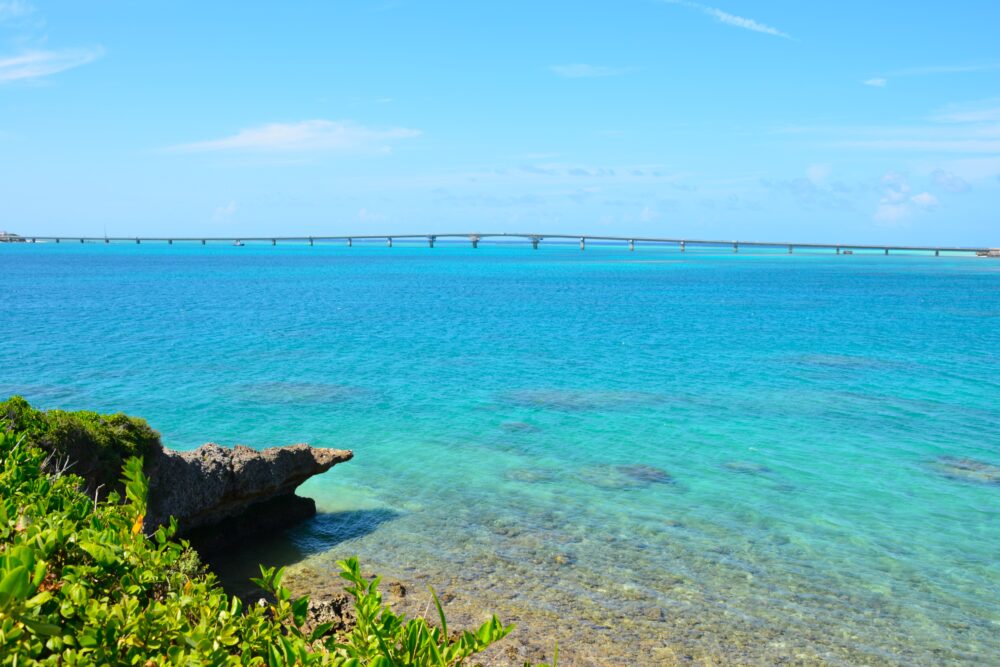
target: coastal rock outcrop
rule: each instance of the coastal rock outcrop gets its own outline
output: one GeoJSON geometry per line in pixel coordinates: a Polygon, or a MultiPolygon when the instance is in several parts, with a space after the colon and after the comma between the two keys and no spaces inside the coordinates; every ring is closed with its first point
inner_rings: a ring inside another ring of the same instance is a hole
{"type": "Polygon", "coordinates": [[[146,473],[150,480],[149,503],[144,525],[148,532],[176,517],[181,534],[189,536],[204,550],[223,545],[235,537],[284,527],[295,521],[315,515],[314,500],[295,495],[295,489],[305,480],[352,458],[352,451],[311,447],[303,444],[257,450],[238,445],[231,449],[209,443],[189,452],[180,452],[164,449],[146,459],[146,473]]]}

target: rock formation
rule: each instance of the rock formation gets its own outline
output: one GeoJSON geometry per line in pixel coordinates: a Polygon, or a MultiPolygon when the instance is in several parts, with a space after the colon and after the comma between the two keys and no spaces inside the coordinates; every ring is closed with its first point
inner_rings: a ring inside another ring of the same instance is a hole
{"type": "Polygon", "coordinates": [[[353,457],[352,451],[311,447],[303,444],[271,448],[259,451],[240,445],[230,449],[209,443],[193,451],[179,452],[164,449],[146,459],[146,473],[150,480],[149,501],[144,527],[149,532],[168,522],[171,516],[177,519],[180,534],[190,537],[203,551],[221,547],[236,537],[285,527],[296,521],[315,515],[314,500],[295,495],[295,489],[305,480],[353,457]]]}

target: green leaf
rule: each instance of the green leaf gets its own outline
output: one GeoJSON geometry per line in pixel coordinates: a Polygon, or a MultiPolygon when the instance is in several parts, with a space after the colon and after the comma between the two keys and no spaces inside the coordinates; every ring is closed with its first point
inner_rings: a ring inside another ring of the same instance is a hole
{"type": "Polygon", "coordinates": [[[315,627],[310,634],[308,640],[311,643],[318,640],[328,634],[334,624],[330,622],[326,622],[315,627]]]}
{"type": "Polygon", "coordinates": [[[309,601],[308,597],[300,597],[293,602],[292,607],[293,621],[297,627],[301,627],[305,622],[308,609],[309,601]]]}
{"type": "Polygon", "coordinates": [[[8,604],[12,601],[25,598],[30,589],[30,584],[27,567],[23,566],[17,566],[7,572],[0,581],[0,604],[8,604]]]}
{"type": "Polygon", "coordinates": [[[24,624],[27,629],[34,634],[46,636],[57,636],[61,634],[62,630],[61,626],[22,618],[19,618],[20,622],[24,624]]]}
{"type": "Polygon", "coordinates": [[[446,617],[437,595],[436,594],[432,587],[428,586],[433,598],[438,613],[443,635],[442,642],[445,643],[448,641],[448,633],[446,617]]]}

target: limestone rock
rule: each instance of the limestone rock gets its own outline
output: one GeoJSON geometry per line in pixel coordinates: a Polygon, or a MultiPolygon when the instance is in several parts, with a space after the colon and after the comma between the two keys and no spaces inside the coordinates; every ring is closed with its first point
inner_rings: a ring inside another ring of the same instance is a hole
{"type": "Polygon", "coordinates": [[[352,451],[311,447],[304,444],[270,448],[259,451],[239,445],[231,449],[209,443],[193,451],[178,452],[165,449],[146,459],[146,474],[150,478],[149,505],[144,525],[148,532],[168,522],[171,515],[177,519],[181,533],[242,519],[245,526],[265,528],[274,520],[287,522],[316,513],[313,501],[295,496],[294,491],[305,480],[352,458],[352,451]]]}

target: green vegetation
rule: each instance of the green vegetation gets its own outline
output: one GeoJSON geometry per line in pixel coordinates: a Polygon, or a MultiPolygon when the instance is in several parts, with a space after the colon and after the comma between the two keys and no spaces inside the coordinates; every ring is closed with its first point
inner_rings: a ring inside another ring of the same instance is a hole
{"type": "Polygon", "coordinates": [[[90,493],[102,490],[104,495],[113,489],[121,491],[119,480],[125,460],[132,457],[143,458],[161,447],[159,435],[145,420],[121,414],[104,415],[88,411],[67,412],[60,410],[40,411],[33,408],[21,397],[15,396],[0,404],[0,419],[5,419],[12,429],[23,434],[29,444],[39,447],[49,455],[45,469],[49,472],[61,472],[72,463],[71,471],[84,478],[90,493]]]}
{"type": "Polygon", "coordinates": [[[0,665],[57,665],[123,664],[142,665],[340,665],[347,666],[458,665],[512,631],[494,618],[474,632],[448,633],[445,617],[438,603],[440,627],[393,613],[383,602],[377,580],[363,578],[356,558],[339,563],[356,611],[356,624],[341,636],[332,635],[330,623],[306,630],[307,598],[294,598],[281,584],[283,570],[262,567],[257,584],[269,593],[270,603],[247,606],[222,590],[214,576],[206,572],[186,542],[174,540],[175,521],[148,537],[142,531],[148,488],[139,457],[126,458],[122,470],[124,499],[115,491],[102,503],[80,492],[80,478],[67,474],[49,474],[43,467],[61,436],[86,438],[118,456],[141,452],[158,441],[144,421],[82,413],[39,413],[18,398],[0,405],[0,523],[0,665]]]}

